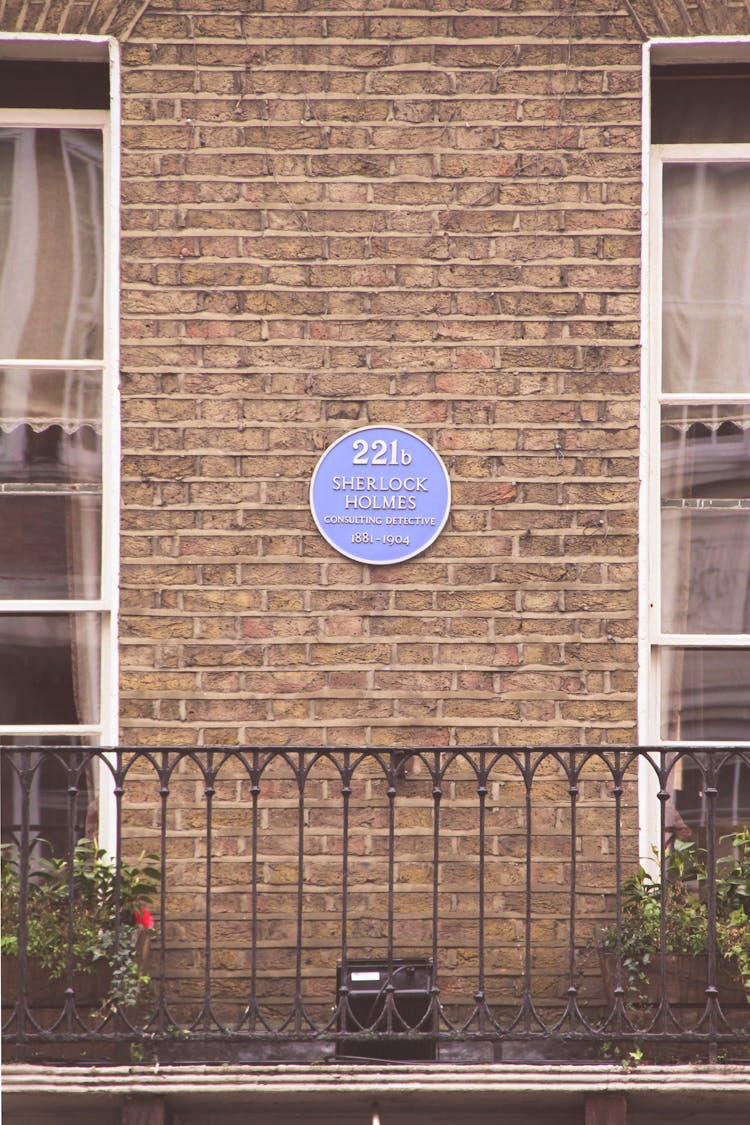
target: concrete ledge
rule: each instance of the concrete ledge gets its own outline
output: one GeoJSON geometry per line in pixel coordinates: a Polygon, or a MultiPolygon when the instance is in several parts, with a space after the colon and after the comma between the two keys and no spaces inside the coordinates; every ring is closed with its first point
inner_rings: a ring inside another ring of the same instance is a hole
{"type": "Polygon", "coordinates": [[[6,1107],[52,1100],[57,1105],[85,1098],[87,1105],[135,1096],[161,1096],[178,1105],[185,1101],[227,1105],[270,1100],[276,1103],[328,1103],[337,1090],[351,1097],[421,1101],[425,1097],[455,1100],[463,1105],[484,1101],[528,1104],[529,1098],[579,1099],[589,1094],[607,1092],[674,1103],[682,1102],[693,1107],[706,1099],[716,1108],[721,1104],[750,1105],[750,1067],[726,1066],[639,1066],[628,1071],[619,1066],[528,1066],[505,1064],[470,1066],[450,1065],[310,1065],[146,1067],[61,1067],[8,1064],[3,1071],[3,1090],[6,1107]]]}

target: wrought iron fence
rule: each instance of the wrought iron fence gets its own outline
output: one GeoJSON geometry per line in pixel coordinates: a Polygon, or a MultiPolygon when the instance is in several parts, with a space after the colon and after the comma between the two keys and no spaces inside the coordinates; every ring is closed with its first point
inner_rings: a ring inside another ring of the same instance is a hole
{"type": "Polygon", "coordinates": [[[251,748],[175,749],[0,746],[3,776],[3,1037],[10,1054],[61,1060],[317,1058],[532,1058],[668,1050],[671,1057],[739,1057],[750,1043],[750,917],[750,837],[741,829],[750,819],[750,752],[743,750],[508,748],[391,750],[251,748]],[[649,822],[656,851],[643,856],[649,822]]]}

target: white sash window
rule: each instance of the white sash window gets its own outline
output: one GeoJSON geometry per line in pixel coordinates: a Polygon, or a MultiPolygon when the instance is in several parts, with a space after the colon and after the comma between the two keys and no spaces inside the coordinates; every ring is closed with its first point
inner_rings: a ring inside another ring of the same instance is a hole
{"type": "MultiPolygon", "coordinates": [[[[110,113],[103,109],[21,109],[0,110],[0,744],[111,745],[117,742],[116,641],[119,430],[118,426],[116,290],[117,280],[116,178],[110,113]]],[[[40,772],[31,812],[43,836],[61,816],[54,763],[40,772]]],[[[96,781],[91,777],[87,830],[107,835],[95,805],[96,781]]],[[[13,785],[3,795],[5,829],[15,821],[13,785]]]]}
{"type": "MultiPolygon", "coordinates": [[[[720,44],[654,45],[653,55],[674,64],[661,69],[662,85],[651,116],[658,142],[645,150],[644,233],[644,280],[645,290],[642,567],[641,741],[681,749],[750,744],[750,130],[746,110],[750,79],[750,43],[724,45],[736,62],[723,65],[720,44]],[[745,97],[741,113],[731,114],[732,98],[745,97]],[[702,113],[708,100],[712,113],[702,113]]],[[[699,757],[675,757],[666,810],[667,831],[699,833],[705,819],[705,799],[700,787],[699,757]]],[[[735,760],[719,776],[718,815],[725,829],[750,818],[750,771],[735,760]]],[[[658,841],[656,783],[644,772],[646,822],[643,844],[658,841]]]]}

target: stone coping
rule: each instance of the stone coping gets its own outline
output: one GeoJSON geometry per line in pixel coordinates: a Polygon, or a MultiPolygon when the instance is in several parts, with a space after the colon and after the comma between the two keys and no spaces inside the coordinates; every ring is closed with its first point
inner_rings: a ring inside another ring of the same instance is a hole
{"type": "Polygon", "coordinates": [[[415,1064],[367,1065],[360,1064],[216,1066],[79,1066],[61,1067],[12,1063],[2,1068],[3,1093],[16,1099],[48,1096],[71,1097],[96,1094],[108,1098],[142,1095],[176,1098],[257,1097],[311,1098],[318,1094],[329,1096],[335,1088],[344,1088],[348,1094],[372,1096],[436,1094],[443,1096],[497,1095],[526,1097],[530,1094],[647,1093],[654,1097],[685,1095],[717,1094],[750,1096],[750,1066],[719,1065],[635,1066],[629,1069],[611,1065],[491,1065],[415,1064]]]}

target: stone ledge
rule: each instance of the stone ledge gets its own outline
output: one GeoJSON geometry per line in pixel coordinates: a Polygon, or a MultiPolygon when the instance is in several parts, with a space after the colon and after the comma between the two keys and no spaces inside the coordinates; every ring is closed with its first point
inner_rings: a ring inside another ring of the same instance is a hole
{"type": "Polygon", "coordinates": [[[120,1067],[54,1067],[13,1064],[6,1066],[3,1082],[3,1108],[8,1125],[75,1125],[92,1113],[102,1125],[230,1125],[257,1121],[266,1125],[296,1125],[302,1117],[312,1125],[381,1121],[391,1125],[455,1125],[469,1116],[475,1125],[495,1125],[500,1116],[507,1125],[584,1125],[624,1125],[631,1120],[643,1125],[663,1125],[663,1121],[688,1119],[696,1125],[746,1125],[750,1103],[750,1067],[639,1067],[629,1072],[612,1065],[370,1065],[317,1064],[311,1065],[120,1067]]]}
{"type": "Polygon", "coordinates": [[[318,1094],[328,1097],[334,1089],[345,1088],[348,1093],[378,1096],[432,1093],[447,1096],[495,1095],[527,1097],[530,1093],[587,1094],[592,1092],[647,1093],[654,1097],[712,1095],[750,1097],[750,1066],[639,1066],[629,1070],[613,1065],[554,1065],[536,1066],[505,1064],[483,1065],[410,1064],[374,1065],[353,1064],[232,1066],[104,1067],[63,1067],[10,1064],[3,1068],[3,1090],[6,1097],[35,1098],[45,1095],[72,1097],[95,1094],[118,1098],[126,1095],[179,1097],[261,1097],[310,1098],[318,1094]]]}

